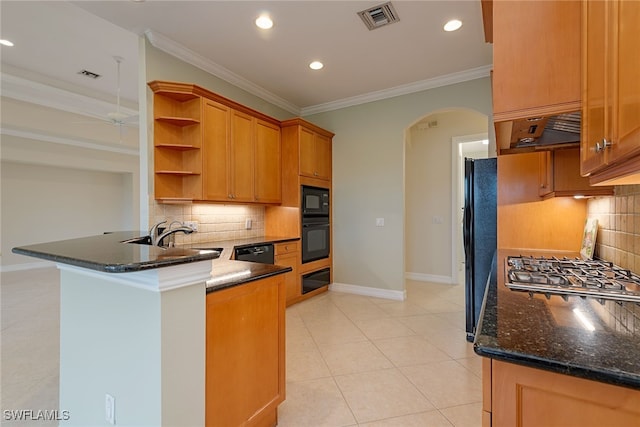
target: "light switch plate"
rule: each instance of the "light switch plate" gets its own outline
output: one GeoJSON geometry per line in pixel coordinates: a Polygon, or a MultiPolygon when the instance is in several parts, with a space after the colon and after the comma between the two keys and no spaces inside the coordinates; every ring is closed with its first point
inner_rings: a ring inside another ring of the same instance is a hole
{"type": "Polygon", "coordinates": [[[383,218],[376,218],[376,226],[381,227],[383,227],[385,224],[385,219],[383,218]]]}
{"type": "Polygon", "coordinates": [[[105,393],[105,417],[106,421],[112,425],[115,425],[115,398],[111,395],[107,393],[106,395],[105,393]]]}

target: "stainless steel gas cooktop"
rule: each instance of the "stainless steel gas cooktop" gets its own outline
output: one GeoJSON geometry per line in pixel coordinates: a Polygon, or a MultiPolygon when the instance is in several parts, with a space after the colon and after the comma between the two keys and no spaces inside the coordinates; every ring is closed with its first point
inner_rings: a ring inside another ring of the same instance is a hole
{"type": "Polygon", "coordinates": [[[630,301],[640,303],[640,276],[606,261],[563,258],[552,258],[525,256],[509,256],[505,261],[505,285],[513,290],[533,292],[548,295],[560,295],[566,298],[572,295],[622,301],[630,301]]]}

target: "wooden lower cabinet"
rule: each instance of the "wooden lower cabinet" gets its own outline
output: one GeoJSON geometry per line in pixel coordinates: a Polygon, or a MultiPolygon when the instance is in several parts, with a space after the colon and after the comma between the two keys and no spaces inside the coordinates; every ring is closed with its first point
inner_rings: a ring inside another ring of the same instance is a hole
{"type": "Polygon", "coordinates": [[[277,407],[285,398],[285,295],[284,274],[271,277],[215,292],[209,293],[206,298],[206,343],[205,420],[206,426],[251,426],[262,427],[277,425],[277,407]]]}
{"type": "Polygon", "coordinates": [[[631,389],[505,362],[487,359],[483,364],[483,427],[608,427],[634,427],[640,425],[640,390],[631,389]]]}
{"type": "Polygon", "coordinates": [[[284,274],[285,289],[286,297],[286,305],[288,306],[298,301],[301,295],[301,288],[300,277],[298,273],[299,255],[299,242],[287,242],[287,243],[274,244],[275,257],[274,261],[276,265],[292,267],[292,271],[284,274]]]}

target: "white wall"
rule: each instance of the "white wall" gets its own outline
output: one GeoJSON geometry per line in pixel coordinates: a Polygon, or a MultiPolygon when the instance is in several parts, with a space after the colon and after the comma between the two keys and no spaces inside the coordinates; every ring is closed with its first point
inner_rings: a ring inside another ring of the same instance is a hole
{"type": "Polygon", "coordinates": [[[130,229],[134,228],[133,201],[131,197],[134,177],[131,173],[127,174],[85,170],[3,161],[0,166],[1,174],[2,216],[1,220],[2,238],[2,267],[11,266],[15,268],[24,263],[33,263],[36,259],[11,253],[12,247],[98,234],[107,231],[130,229]]]}
{"type": "MultiPolygon", "coordinates": [[[[334,220],[333,224],[334,282],[392,290],[403,290],[405,268],[404,221],[404,151],[405,131],[424,116],[434,111],[458,108],[474,110],[489,116],[491,112],[491,90],[489,77],[361,105],[309,116],[305,118],[335,133],[333,144],[333,184],[334,220]],[[385,227],[376,227],[374,220],[379,217],[385,217],[385,227]]],[[[450,164],[450,153],[444,163],[450,164]]],[[[450,180],[450,174],[442,179],[450,180]]]]}
{"type": "Polygon", "coordinates": [[[2,112],[1,169],[2,180],[0,188],[1,224],[1,269],[6,271],[34,266],[38,260],[10,253],[12,247],[102,233],[108,230],[137,229],[139,214],[139,177],[136,129],[129,130],[124,140],[119,142],[117,129],[112,125],[106,125],[88,117],[24,101],[3,97],[1,101],[2,112]]]}
{"type": "Polygon", "coordinates": [[[483,133],[487,133],[488,124],[486,115],[468,110],[456,110],[431,114],[421,122],[437,121],[437,127],[424,129],[418,124],[410,128],[410,140],[406,147],[406,225],[406,271],[410,276],[427,280],[451,283],[454,276],[451,259],[453,247],[457,242],[452,242],[452,228],[462,226],[453,220],[452,204],[457,194],[452,194],[452,167],[458,159],[452,159],[452,138],[483,133]]]}

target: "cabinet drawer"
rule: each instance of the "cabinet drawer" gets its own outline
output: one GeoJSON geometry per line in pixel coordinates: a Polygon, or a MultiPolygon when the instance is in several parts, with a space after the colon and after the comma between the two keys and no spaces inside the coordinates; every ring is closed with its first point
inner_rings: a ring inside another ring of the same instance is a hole
{"type": "Polygon", "coordinates": [[[281,255],[292,253],[296,253],[298,250],[298,242],[289,242],[287,243],[282,243],[274,245],[275,247],[275,254],[276,256],[281,255]]]}

